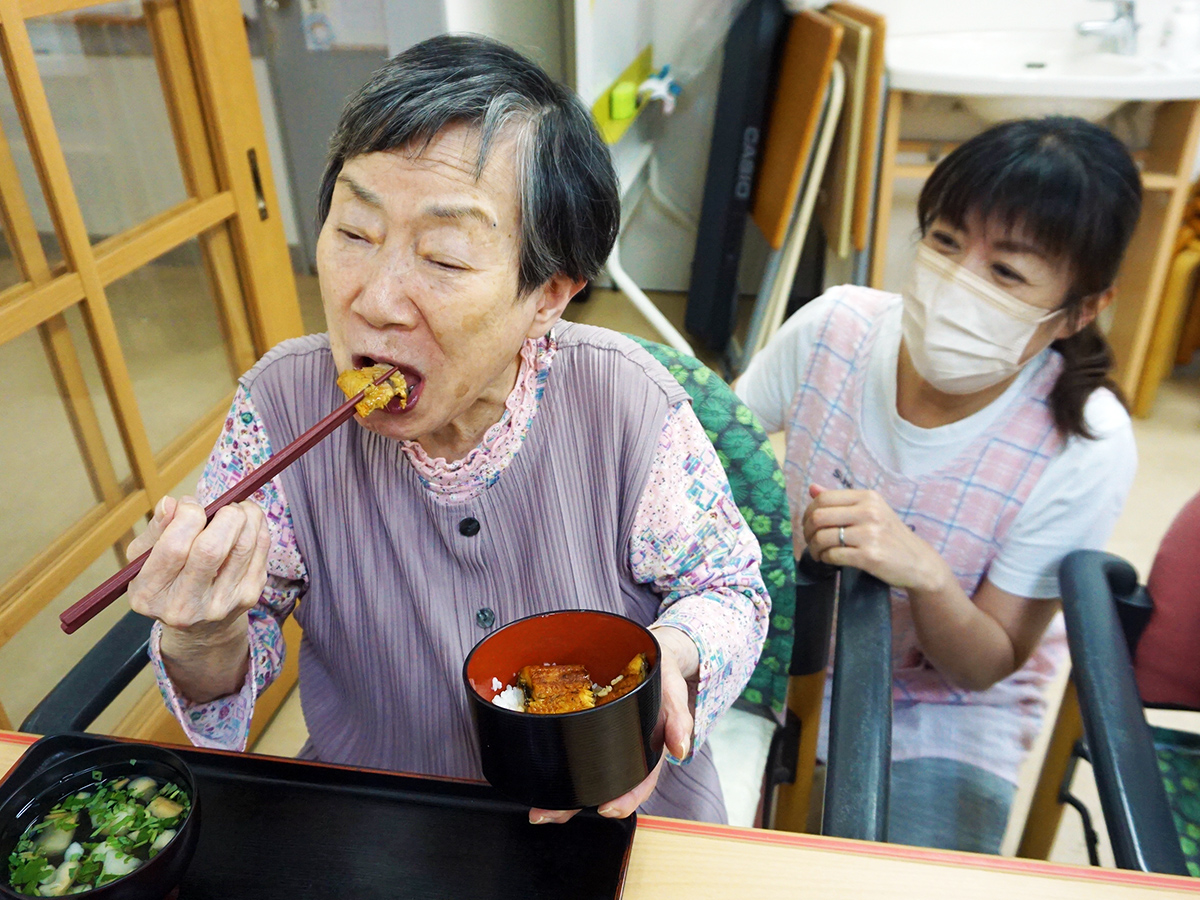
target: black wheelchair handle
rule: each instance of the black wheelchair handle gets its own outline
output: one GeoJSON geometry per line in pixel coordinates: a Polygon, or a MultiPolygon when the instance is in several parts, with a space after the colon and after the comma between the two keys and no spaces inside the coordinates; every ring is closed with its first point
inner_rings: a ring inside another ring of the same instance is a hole
{"type": "Polygon", "coordinates": [[[822,834],[875,841],[886,841],[890,777],[892,722],[892,638],[890,588],[887,584],[861,570],[845,567],[840,572],[836,641],[829,728],[829,741],[822,834]]]}
{"type": "Polygon", "coordinates": [[[1153,741],[1133,675],[1130,654],[1117,606],[1132,601],[1138,606],[1149,607],[1149,598],[1139,592],[1137,573],[1128,562],[1111,554],[1087,550],[1069,553],[1060,564],[1060,588],[1075,682],[1091,759],[1118,867],[1167,874],[1189,875],[1158,767],[1153,741]]]}
{"type": "Polygon", "coordinates": [[[808,549],[806,549],[796,561],[796,575],[798,585],[802,581],[808,584],[823,582],[836,577],[839,567],[819,561],[812,556],[808,549]]]}
{"type": "Polygon", "coordinates": [[[796,563],[796,597],[794,617],[794,636],[791,662],[789,668],[789,676],[805,676],[824,671],[827,667],[837,586],[838,568],[816,561],[806,549],[796,563]]]}
{"type": "Polygon", "coordinates": [[[149,662],[148,647],[153,620],[129,611],[108,631],[30,713],[21,724],[21,731],[42,734],[85,730],[149,662]]]}

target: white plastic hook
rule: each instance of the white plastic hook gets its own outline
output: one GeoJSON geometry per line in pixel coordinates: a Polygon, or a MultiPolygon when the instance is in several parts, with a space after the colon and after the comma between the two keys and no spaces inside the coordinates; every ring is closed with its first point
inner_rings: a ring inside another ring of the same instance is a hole
{"type": "Polygon", "coordinates": [[[664,114],[669,115],[673,113],[676,99],[680,93],[681,87],[670,74],[670,66],[666,65],[659,73],[644,80],[638,87],[637,94],[639,107],[646,103],[658,100],[662,102],[664,114]]]}

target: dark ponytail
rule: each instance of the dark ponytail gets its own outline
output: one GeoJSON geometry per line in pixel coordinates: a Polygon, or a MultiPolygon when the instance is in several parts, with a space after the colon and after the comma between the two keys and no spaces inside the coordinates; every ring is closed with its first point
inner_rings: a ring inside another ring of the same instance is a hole
{"type": "Polygon", "coordinates": [[[1128,407],[1123,392],[1110,375],[1116,363],[1111,347],[1094,320],[1074,335],[1053,342],[1050,347],[1062,356],[1063,368],[1049,396],[1049,401],[1057,430],[1064,439],[1074,435],[1089,439],[1096,437],[1087,428],[1084,411],[1088,397],[1098,388],[1108,388],[1124,406],[1128,407]]]}
{"type": "MultiPolygon", "coordinates": [[[[1074,117],[1049,117],[1000,124],[963,143],[940,162],[924,185],[918,201],[918,220],[923,236],[939,216],[961,229],[971,213],[1011,230],[1019,229],[1052,259],[1064,261],[1070,267],[1072,282],[1062,306],[1070,323],[1077,323],[1089,304],[1111,287],[1140,213],[1142,192],[1139,173],[1125,146],[1104,128],[1074,117]]],[[[1063,369],[1049,397],[1055,422],[1061,436],[1090,438],[1083,411],[1093,390],[1104,387],[1126,402],[1110,374],[1114,366],[1113,352],[1094,320],[1077,333],[1050,346],[1062,356],[1063,369]]]]}

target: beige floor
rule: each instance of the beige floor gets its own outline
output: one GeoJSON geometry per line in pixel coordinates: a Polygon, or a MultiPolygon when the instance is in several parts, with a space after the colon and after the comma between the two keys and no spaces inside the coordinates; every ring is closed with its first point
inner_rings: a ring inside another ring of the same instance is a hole
{"type": "MultiPolygon", "coordinates": [[[[0,346],[0,368],[8,385],[11,374],[26,373],[19,390],[0,393],[0,421],[27,423],[23,429],[0,433],[0,532],[11,537],[0,545],[0,569],[17,566],[29,550],[31,525],[39,539],[87,501],[87,486],[63,420],[53,412],[54,397],[48,394],[40,418],[30,423],[28,404],[19,412],[8,398],[26,397],[47,385],[37,340],[0,346]],[[52,495],[40,488],[47,484],[57,485],[52,495]]],[[[1144,573],[1162,534],[1180,505],[1200,487],[1200,367],[1179,370],[1163,387],[1153,416],[1135,424],[1140,456],[1139,472],[1126,508],[1109,547],[1128,558],[1144,573]]],[[[178,426],[180,411],[170,391],[182,383],[195,382],[197,372],[206,372],[204,390],[228,390],[229,374],[222,368],[219,339],[211,327],[206,287],[196,274],[174,272],[158,272],[158,290],[169,290],[174,312],[168,319],[155,315],[152,303],[132,297],[123,338],[135,359],[140,403],[155,432],[156,446],[178,426]]],[[[116,606],[77,638],[66,638],[57,628],[57,612],[117,567],[114,555],[108,553],[64,592],[61,598],[0,649],[0,700],[17,722],[122,610],[116,606]]],[[[590,301],[569,309],[567,317],[656,338],[648,323],[618,294],[598,290],[590,301]]],[[[297,753],[307,735],[297,693],[286,702],[256,747],[259,752],[288,756],[297,753]]],[[[1087,862],[1077,816],[1068,810],[1052,858],[1066,862],[1087,862]]],[[[314,278],[300,278],[299,287],[306,326],[315,332],[324,326],[314,278]]],[[[150,682],[145,674],[95,726],[103,732],[150,682]]],[[[677,326],[682,324],[683,296],[657,294],[656,301],[677,326]]],[[[1077,778],[1078,790],[1099,817],[1094,789],[1084,765],[1077,778]]],[[[1200,730],[1200,716],[1174,714],[1173,724],[1200,730]]],[[[1013,820],[1020,820],[1030,780],[1027,774],[1013,820]]],[[[191,491],[198,473],[193,473],[176,488],[175,495],[191,491]]],[[[92,364],[88,363],[96,397],[102,393],[92,364]]],[[[111,446],[118,446],[114,429],[108,424],[111,446]]],[[[1015,826],[1005,846],[1015,847],[1015,826]]]]}

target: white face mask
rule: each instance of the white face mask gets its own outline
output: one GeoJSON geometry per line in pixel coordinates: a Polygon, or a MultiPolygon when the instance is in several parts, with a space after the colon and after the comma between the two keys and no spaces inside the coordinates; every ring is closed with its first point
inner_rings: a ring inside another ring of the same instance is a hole
{"type": "Polygon", "coordinates": [[[910,286],[904,293],[902,331],[906,348],[918,375],[936,389],[949,394],[968,394],[986,389],[1017,373],[1022,366],[1021,357],[1029,341],[1042,323],[1062,314],[1062,310],[1050,312],[1020,300],[924,245],[920,244],[910,286]]]}

